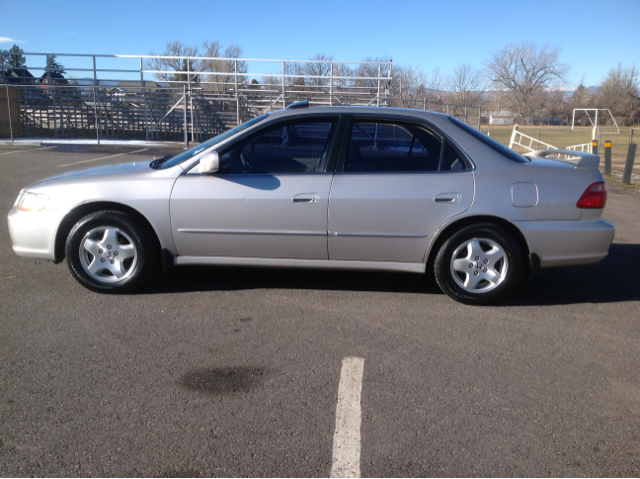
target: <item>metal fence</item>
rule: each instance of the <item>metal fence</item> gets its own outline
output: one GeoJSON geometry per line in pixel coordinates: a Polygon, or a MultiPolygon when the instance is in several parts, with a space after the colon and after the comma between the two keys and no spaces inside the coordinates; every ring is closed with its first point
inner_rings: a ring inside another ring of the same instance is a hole
{"type": "Polygon", "coordinates": [[[413,96],[414,97],[389,98],[388,102],[388,106],[394,107],[425,110],[448,114],[466,123],[475,128],[480,129],[482,117],[482,112],[481,107],[470,105],[461,105],[441,102],[431,101],[425,97],[413,96]]]}
{"type": "MultiPolygon", "coordinates": [[[[172,87],[162,88],[127,88],[96,86],[58,85],[6,85],[0,85],[0,138],[13,139],[35,138],[40,139],[74,139],[95,140],[98,144],[102,140],[132,140],[174,142],[201,142],[265,112],[279,109],[294,101],[306,99],[313,105],[325,105],[330,98],[325,94],[312,97],[306,91],[288,91],[286,104],[275,92],[267,90],[239,90],[238,97],[221,92],[172,87]]],[[[416,99],[387,98],[382,106],[387,106],[437,111],[452,115],[475,127],[480,125],[480,108],[459,106],[416,99]]],[[[333,98],[333,105],[361,105],[361,97],[346,93],[333,98]]]]}
{"type": "Polygon", "coordinates": [[[0,106],[0,139],[33,138],[48,139],[121,140],[134,140],[172,142],[200,142],[263,113],[283,108],[296,101],[307,99],[312,106],[364,105],[384,107],[398,107],[438,111],[451,114],[475,127],[480,127],[481,112],[479,107],[434,102],[416,96],[392,97],[392,62],[351,62],[274,60],[230,58],[60,54],[56,56],[89,61],[89,67],[64,67],[68,74],[88,74],[89,78],[64,78],[44,66],[50,54],[24,53],[29,60],[40,59],[39,63],[14,68],[1,63],[0,106]],[[186,71],[158,69],[158,63],[179,60],[186,66],[186,71]],[[99,61],[135,61],[137,68],[109,64],[102,67],[99,61]],[[278,66],[277,74],[263,65],[278,66]],[[249,69],[253,61],[263,66],[249,69]],[[41,71],[43,75],[38,79],[32,75],[41,71]],[[225,72],[215,71],[223,65],[225,72]]]}
{"type": "Polygon", "coordinates": [[[0,89],[0,137],[9,138],[69,139],[106,140],[137,140],[170,142],[201,141],[223,132],[256,115],[248,102],[239,102],[218,94],[200,91],[187,92],[186,88],[130,89],[125,91],[117,88],[97,86],[62,86],[2,85],[0,89]]]}

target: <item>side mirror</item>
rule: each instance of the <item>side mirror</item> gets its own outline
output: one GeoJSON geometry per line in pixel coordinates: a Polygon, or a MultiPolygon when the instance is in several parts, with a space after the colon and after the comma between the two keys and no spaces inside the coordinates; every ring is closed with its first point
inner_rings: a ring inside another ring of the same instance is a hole
{"type": "Polygon", "coordinates": [[[217,151],[212,152],[207,154],[200,160],[198,167],[198,171],[201,173],[216,173],[219,169],[219,155],[217,151]]]}

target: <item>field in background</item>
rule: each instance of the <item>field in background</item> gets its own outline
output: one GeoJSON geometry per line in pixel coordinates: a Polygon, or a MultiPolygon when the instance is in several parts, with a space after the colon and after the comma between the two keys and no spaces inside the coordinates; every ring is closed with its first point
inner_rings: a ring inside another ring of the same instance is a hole
{"type": "MultiPolygon", "coordinates": [[[[612,143],[612,169],[613,175],[607,179],[607,183],[615,188],[620,192],[627,191],[638,195],[640,191],[640,181],[636,175],[640,175],[640,156],[636,155],[631,185],[623,185],[620,175],[624,169],[629,143],[629,135],[631,128],[621,128],[619,134],[604,133],[611,130],[606,129],[601,133],[599,149],[601,160],[601,170],[604,171],[604,142],[609,139],[612,143]]],[[[559,148],[591,142],[592,130],[587,128],[581,128],[573,131],[565,127],[552,127],[548,126],[543,128],[527,127],[520,127],[519,131],[527,135],[559,148]]],[[[492,127],[490,131],[487,127],[482,127],[482,132],[505,145],[509,146],[511,135],[514,127],[492,127]]],[[[635,128],[633,143],[640,143],[640,129],[635,128]]],[[[517,145],[514,149],[522,153],[527,151],[517,145]]]]}
{"type": "MultiPolygon", "coordinates": [[[[520,126],[519,131],[527,135],[559,148],[591,142],[592,132],[591,128],[577,128],[573,131],[566,127],[556,127],[546,126],[542,128],[520,126]]],[[[619,134],[615,134],[607,133],[612,130],[606,127],[601,134],[600,141],[600,155],[604,156],[604,144],[605,140],[611,140],[612,144],[612,155],[626,157],[629,143],[629,136],[630,128],[621,128],[619,134]]],[[[511,135],[513,130],[512,126],[497,127],[493,126],[490,130],[486,127],[482,127],[481,131],[507,146],[509,146],[511,135]]],[[[634,134],[634,143],[640,142],[640,130],[636,128],[634,134]]],[[[517,151],[524,153],[524,149],[516,147],[517,151]]]]}

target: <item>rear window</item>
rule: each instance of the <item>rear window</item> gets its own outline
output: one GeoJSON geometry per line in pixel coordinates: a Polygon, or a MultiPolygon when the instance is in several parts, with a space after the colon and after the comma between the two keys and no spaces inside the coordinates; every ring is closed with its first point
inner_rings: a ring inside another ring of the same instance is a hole
{"type": "Polygon", "coordinates": [[[507,158],[512,161],[520,163],[528,163],[530,160],[513,150],[500,143],[481,132],[466,124],[452,117],[448,118],[456,125],[483,143],[507,158]]]}

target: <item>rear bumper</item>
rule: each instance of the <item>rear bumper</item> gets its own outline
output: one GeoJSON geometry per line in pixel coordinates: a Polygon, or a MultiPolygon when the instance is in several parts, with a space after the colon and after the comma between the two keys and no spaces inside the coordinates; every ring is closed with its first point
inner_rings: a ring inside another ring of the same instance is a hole
{"type": "Polygon", "coordinates": [[[549,267],[577,265],[595,263],[606,257],[614,237],[615,229],[614,225],[602,219],[585,221],[549,221],[513,222],[523,234],[529,246],[530,253],[535,254],[540,258],[540,267],[545,268],[549,267]]]}

